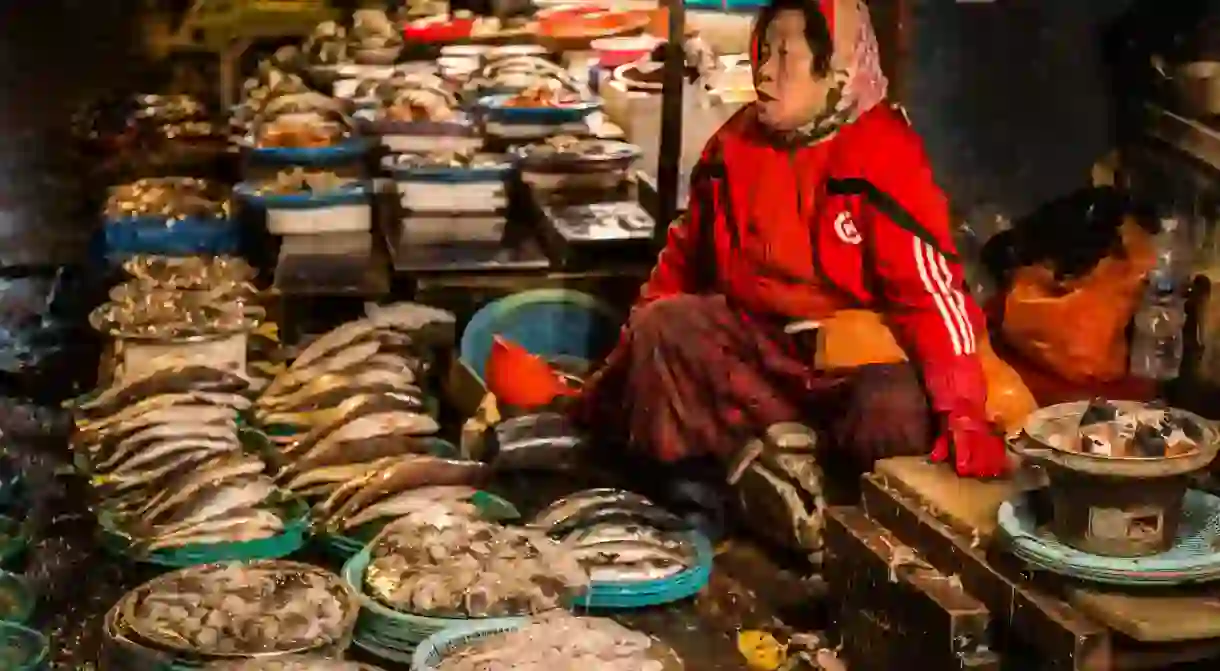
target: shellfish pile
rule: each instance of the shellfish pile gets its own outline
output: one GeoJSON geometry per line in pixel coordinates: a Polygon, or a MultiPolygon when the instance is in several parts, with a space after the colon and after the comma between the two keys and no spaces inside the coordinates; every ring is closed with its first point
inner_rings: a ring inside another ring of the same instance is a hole
{"type": "Polygon", "coordinates": [[[485,617],[537,613],[560,607],[577,597],[588,584],[587,574],[564,547],[537,529],[505,527],[436,509],[413,513],[388,525],[371,545],[371,560],[364,577],[366,593],[390,607],[403,612],[444,617],[485,617]]]}
{"type": "Polygon", "coordinates": [[[116,629],[152,647],[207,658],[264,655],[268,653],[292,653],[345,647],[359,609],[353,593],[338,577],[310,565],[295,562],[269,562],[208,564],[167,574],[131,591],[116,604],[116,629]]]}
{"type": "Polygon", "coordinates": [[[573,671],[588,669],[603,671],[668,671],[682,668],[681,662],[673,652],[657,640],[605,618],[577,617],[561,610],[537,616],[518,629],[481,638],[445,657],[438,667],[438,671],[573,671]]]}

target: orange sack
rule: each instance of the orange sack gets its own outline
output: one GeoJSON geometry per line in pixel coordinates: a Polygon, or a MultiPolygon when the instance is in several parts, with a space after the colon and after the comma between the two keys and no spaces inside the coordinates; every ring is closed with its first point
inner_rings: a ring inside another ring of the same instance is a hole
{"type": "Polygon", "coordinates": [[[1156,262],[1152,237],[1129,219],[1120,228],[1125,255],[1105,257],[1087,276],[1057,281],[1050,268],[1043,265],[1028,266],[1017,270],[1005,301],[1002,334],[1006,343],[1030,361],[1069,381],[1080,383],[1113,381],[1124,376],[1128,365],[1128,347],[1125,330],[1139,304],[1144,277],[1156,262]]]}

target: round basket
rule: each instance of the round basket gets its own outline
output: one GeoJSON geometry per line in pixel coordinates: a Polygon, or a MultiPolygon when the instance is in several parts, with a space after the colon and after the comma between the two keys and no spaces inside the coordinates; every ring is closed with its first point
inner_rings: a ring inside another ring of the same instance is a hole
{"type": "Polygon", "coordinates": [[[412,671],[435,671],[447,655],[479,639],[501,633],[517,630],[525,624],[527,618],[520,618],[514,622],[469,622],[437,633],[421,642],[414,652],[410,661],[412,671]]]}
{"type": "MultiPolygon", "coordinates": [[[[107,642],[105,653],[106,659],[113,665],[109,668],[172,670],[200,669],[217,662],[250,659],[270,660],[310,653],[340,657],[350,644],[359,611],[357,596],[340,580],[333,580],[333,587],[343,590],[340,597],[345,603],[346,615],[341,627],[342,634],[334,640],[314,647],[243,655],[204,654],[186,648],[170,647],[146,640],[126,623],[135,608],[137,596],[142,590],[186,571],[197,571],[197,566],[161,576],[129,592],[121,598],[107,614],[103,625],[107,642]]],[[[252,562],[250,568],[271,568],[289,571],[322,572],[317,566],[295,562],[277,560],[252,562]]]]}
{"type": "Polygon", "coordinates": [[[601,109],[601,102],[597,100],[589,100],[555,106],[537,107],[512,106],[507,103],[515,94],[500,94],[482,97],[476,104],[486,120],[508,123],[549,125],[579,122],[591,114],[601,109]]]}
{"type": "Polygon", "coordinates": [[[11,622],[20,624],[28,621],[32,615],[37,602],[37,597],[33,588],[23,576],[0,570],[0,621],[11,622]]]}
{"type": "Polygon", "coordinates": [[[688,540],[695,550],[695,561],[691,567],[670,577],[654,580],[631,582],[592,582],[585,598],[571,604],[575,609],[603,610],[617,610],[634,609],[667,604],[693,597],[707,585],[711,574],[714,552],[710,542],[703,534],[687,531],[688,540]]]}
{"type": "Polygon", "coordinates": [[[43,671],[49,668],[49,644],[47,638],[39,632],[14,622],[0,621],[0,646],[18,651],[22,657],[15,666],[4,665],[5,671],[43,671]]]}
{"type": "Polygon", "coordinates": [[[359,597],[361,608],[354,638],[357,645],[383,658],[402,663],[410,661],[410,656],[417,645],[436,633],[471,622],[500,626],[509,626],[523,622],[525,618],[515,617],[474,619],[429,617],[404,613],[391,609],[365,594],[363,578],[371,558],[369,547],[365,546],[345,564],[342,571],[343,578],[359,597]]]}
{"type": "Polygon", "coordinates": [[[594,362],[610,351],[619,335],[620,316],[605,303],[586,293],[564,289],[540,289],[517,293],[486,305],[473,316],[463,332],[460,345],[460,358],[482,382],[493,337],[498,334],[545,358],[568,357],[594,362]]]}
{"type": "Polygon", "coordinates": [[[318,166],[339,164],[361,160],[372,145],[367,139],[357,137],[326,147],[293,148],[289,147],[252,147],[247,150],[251,158],[262,163],[285,165],[318,166]]]}
{"type": "Polygon", "coordinates": [[[0,515],[0,565],[8,565],[24,552],[28,544],[30,536],[30,531],[27,524],[5,515],[0,515]]]}
{"type": "Polygon", "coordinates": [[[144,563],[173,568],[183,568],[214,563],[234,561],[274,560],[289,556],[305,545],[310,526],[309,508],[301,501],[293,499],[285,502],[279,506],[280,517],[284,520],[284,530],[275,536],[249,541],[186,545],[181,547],[144,552],[140,550],[138,543],[116,528],[114,520],[106,513],[99,514],[99,525],[102,530],[102,544],[109,552],[144,563]]]}

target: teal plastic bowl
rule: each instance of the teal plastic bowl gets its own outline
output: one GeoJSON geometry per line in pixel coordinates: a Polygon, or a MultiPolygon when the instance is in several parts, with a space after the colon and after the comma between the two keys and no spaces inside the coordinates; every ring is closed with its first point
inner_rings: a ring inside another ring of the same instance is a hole
{"type": "Polygon", "coordinates": [[[28,622],[34,610],[37,599],[33,589],[26,579],[22,576],[4,571],[0,571],[0,621],[22,624],[28,622]]]}
{"type": "Polygon", "coordinates": [[[284,558],[302,548],[305,544],[310,527],[309,511],[305,503],[297,499],[290,499],[279,505],[279,513],[284,522],[284,530],[275,536],[249,541],[190,545],[145,553],[132,543],[127,535],[118,530],[112,518],[104,512],[99,515],[103,546],[116,555],[130,558],[140,562],[166,567],[179,568],[219,562],[264,560],[284,558]]]}
{"type": "Polygon", "coordinates": [[[0,669],[7,671],[44,671],[48,668],[49,650],[48,640],[39,632],[17,623],[0,621],[0,669]]]}

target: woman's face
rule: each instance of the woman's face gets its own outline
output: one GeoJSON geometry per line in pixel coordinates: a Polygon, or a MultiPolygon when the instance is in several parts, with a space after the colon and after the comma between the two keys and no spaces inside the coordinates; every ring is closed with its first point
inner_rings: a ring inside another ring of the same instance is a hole
{"type": "Polygon", "coordinates": [[[814,75],[814,55],[805,35],[806,20],[803,13],[797,10],[780,10],[761,37],[760,56],[755,72],[755,86],[758,98],[757,108],[761,122],[773,129],[783,131],[795,130],[810,122],[825,108],[831,78],[814,75]]]}

